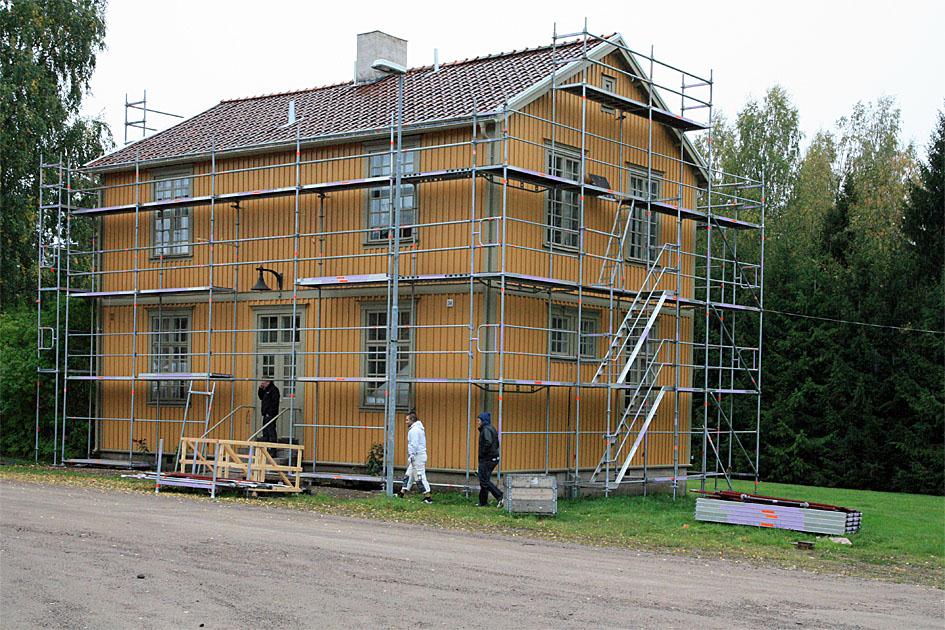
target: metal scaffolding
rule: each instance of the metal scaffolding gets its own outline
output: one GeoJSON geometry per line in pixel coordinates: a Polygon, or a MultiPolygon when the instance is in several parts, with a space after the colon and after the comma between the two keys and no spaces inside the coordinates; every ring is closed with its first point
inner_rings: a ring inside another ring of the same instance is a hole
{"type": "MultiPolygon", "coordinates": [[[[540,434],[545,444],[544,471],[560,473],[575,495],[586,489],[611,493],[632,484],[664,483],[684,493],[687,480],[759,479],[764,255],[764,182],[712,169],[712,76],[699,76],[627,47],[621,40],[591,34],[586,26],[581,32],[553,35],[551,51],[557,65],[550,78],[550,117],[505,106],[500,113],[474,111],[461,141],[402,148],[395,119],[384,133],[390,141],[387,174],[323,181],[310,175],[322,167],[360,163],[375,153],[302,159],[307,142],[296,124],[292,161],[242,168],[218,168],[227,151],[210,146],[207,172],[189,175],[209,193],[154,199],[145,194],[159,179],[143,179],[141,157],[128,166],[134,181],[107,185],[91,181],[88,169],[41,161],[38,222],[37,353],[42,362],[37,381],[37,458],[41,428],[40,378],[54,379],[53,437],[56,464],[65,460],[67,431],[87,430],[86,458],[96,449],[96,428],[104,422],[124,422],[128,431],[127,458],[136,457],[136,435],[156,439],[162,424],[180,425],[180,435],[201,438],[224,428],[235,439],[235,421],[254,408],[236,398],[237,383],[258,380],[256,374],[238,373],[238,359],[250,355],[255,367],[261,349],[239,350],[239,336],[267,334],[271,328],[238,325],[239,272],[275,265],[291,267],[287,297],[276,298],[292,312],[287,346],[289,399],[302,387],[314,394],[314,413],[308,418],[291,403],[287,415],[292,439],[312,431],[311,474],[318,474],[317,443],[320,429],[368,431],[384,444],[385,460],[393,463],[393,426],[389,421],[402,386],[464,387],[466,400],[465,488],[471,485],[474,416],[484,401],[494,408],[504,450],[513,441],[540,434]],[[139,359],[153,360],[151,338],[165,332],[137,328],[142,298],[163,311],[166,299],[205,304],[207,326],[187,331],[206,338],[206,347],[176,358],[194,370],[139,370],[139,359]],[[367,189],[386,190],[390,218],[386,248],[329,253],[328,243],[368,237],[372,228],[332,230],[325,225],[333,195],[367,189]],[[148,214],[183,208],[204,208],[206,231],[198,236],[191,222],[188,251],[206,250],[207,265],[184,259],[169,261],[163,249],[142,236],[148,214]],[[348,425],[320,415],[320,396],[340,382],[385,389],[385,423],[348,425]],[[401,187],[437,182],[468,182],[468,217],[439,220],[433,213],[404,222],[401,187]],[[466,323],[439,321],[402,324],[391,299],[394,291],[407,300],[439,288],[467,295],[466,323]],[[357,288],[374,289],[387,303],[383,324],[324,325],[323,298],[357,288]],[[325,348],[325,337],[342,334],[356,340],[382,327],[387,345],[385,377],[327,371],[337,358],[356,356],[361,366],[369,351],[325,348]],[[252,201],[290,198],[291,231],[279,234],[240,233],[243,206],[252,201]],[[524,431],[506,429],[506,394],[544,394],[544,430],[524,431]],[[533,195],[545,204],[575,203],[578,222],[570,226],[546,212],[541,220],[516,214],[512,195],[533,195]],[[400,363],[423,356],[464,358],[466,376],[400,371],[400,363]],[[543,299],[547,325],[538,327],[515,324],[508,313],[511,294],[543,299]],[[400,341],[433,331],[463,331],[463,346],[401,350],[409,359],[396,359],[400,341]],[[128,415],[104,417],[100,388],[110,381],[130,382],[128,415]],[[549,156],[546,170],[529,169],[521,157],[536,141],[513,131],[518,123],[536,125],[549,140],[537,149],[549,156]],[[573,378],[555,379],[553,340],[566,334],[576,338],[573,378]],[[133,243],[104,247],[101,222],[118,215],[133,217],[133,243]],[[429,248],[415,238],[401,251],[401,236],[447,227],[465,232],[467,240],[429,248]],[[162,418],[161,383],[186,382],[186,399],[180,419],[162,418]],[[552,390],[565,390],[574,396],[573,423],[565,431],[552,429],[552,390]],[[626,80],[647,97],[634,99],[590,81],[594,68],[626,80]],[[424,255],[467,256],[462,271],[429,274],[420,261],[424,255]],[[102,307],[117,302],[132,309],[130,330],[105,330],[102,307]],[[606,396],[605,430],[594,429],[582,408],[582,393],[606,396]],[[71,330],[69,302],[84,298],[95,303],[90,330],[71,330]],[[582,337],[591,302],[603,313],[590,345],[606,344],[606,352],[584,355],[582,337]],[[673,462],[651,469],[649,440],[662,434],[672,440],[673,462]],[[423,171],[424,156],[446,150],[461,151],[469,162],[423,171]],[[69,405],[69,385],[86,382],[100,391],[83,411],[69,405]],[[281,243],[281,256],[243,260],[241,249],[263,241],[281,243]],[[590,199],[613,215],[610,230],[591,227],[584,211],[590,199]],[[268,173],[279,185],[263,189],[237,188],[229,183],[252,173],[268,173]],[[169,271],[202,269],[200,286],[167,286],[169,271]],[[603,134],[587,124],[591,105],[613,113],[613,129],[603,134]],[[386,260],[386,272],[357,274],[335,273],[356,261],[386,260]],[[554,324],[555,305],[565,298],[577,307],[573,328],[554,324]],[[522,227],[550,236],[551,244],[512,242],[509,231],[522,227]],[[551,466],[549,445],[552,438],[568,440],[568,466],[551,466]],[[678,154],[660,154],[653,134],[668,128],[677,140],[678,154]],[[135,401],[144,386],[158,393],[154,411],[141,418],[135,401]],[[510,371],[510,362],[538,356],[543,369],[526,376],[510,371]],[[213,423],[212,407],[218,384],[228,384],[225,416],[213,423]],[[95,234],[88,243],[73,242],[73,221],[93,222],[95,234]],[[673,429],[652,429],[660,407],[673,401],[673,429]],[[541,274],[511,263],[524,252],[544,260],[541,274]],[[620,68],[592,54],[604,44],[628,60],[620,68]],[[510,344],[528,331],[544,337],[544,347],[523,348],[510,344]],[[643,146],[625,138],[629,119],[647,128],[643,146]],[[582,440],[601,441],[600,458],[581,461],[582,440]],[[705,133],[706,162],[685,138],[687,132],[705,133]],[[300,323],[300,300],[314,300],[315,322],[300,323]],[[102,371],[106,360],[127,360],[132,369],[121,373],[102,371]],[[122,253],[134,256],[128,269],[102,264],[122,253]],[[130,340],[130,352],[105,352],[107,341],[130,340]],[[495,319],[476,313],[476,299],[494,306],[495,319]],[[225,214],[234,226],[229,234],[218,233],[216,221],[225,214]],[[645,171],[636,175],[644,190],[631,188],[631,161],[645,171]],[[104,205],[105,197],[131,193],[133,201],[104,205]],[[660,316],[673,320],[672,334],[658,333],[660,316]],[[405,172],[405,152],[414,153],[415,172],[405,172]],[[115,277],[130,279],[130,288],[112,289],[115,277]],[[314,335],[314,351],[301,345],[302,335],[314,335]],[[692,338],[687,341],[682,321],[692,318],[692,338]],[[685,180],[687,170],[704,174],[695,184],[685,180]],[[46,311],[55,312],[55,325],[42,325],[46,311]],[[673,171],[656,172],[657,161],[673,164],[673,171]],[[597,367],[592,379],[582,378],[583,366],[597,367]],[[592,155],[590,144],[607,147],[606,155],[592,155]],[[495,201],[492,212],[484,212],[486,196],[495,201]],[[670,224],[675,238],[659,240],[670,224]],[[579,146],[569,146],[561,138],[578,138],[579,146]],[[666,103],[678,97],[678,114],[666,103]]],[[[383,475],[391,492],[393,469],[383,475]]]]}

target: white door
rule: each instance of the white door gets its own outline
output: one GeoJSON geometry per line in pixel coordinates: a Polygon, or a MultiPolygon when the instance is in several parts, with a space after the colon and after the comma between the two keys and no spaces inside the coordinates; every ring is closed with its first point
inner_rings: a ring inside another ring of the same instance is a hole
{"type": "MultiPolygon", "coordinates": [[[[295,376],[301,376],[302,362],[301,353],[303,349],[301,341],[302,313],[296,313],[295,326],[292,325],[292,314],[290,310],[284,312],[270,311],[257,313],[256,362],[256,379],[268,378],[273,380],[280,391],[280,411],[284,411],[276,422],[278,437],[298,437],[293,429],[293,407],[295,424],[302,423],[303,397],[304,388],[298,387],[292,380],[293,342],[293,332],[295,336],[296,359],[299,365],[295,376]]],[[[261,426],[260,400],[256,396],[256,417],[255,430],[261,426]]]]}

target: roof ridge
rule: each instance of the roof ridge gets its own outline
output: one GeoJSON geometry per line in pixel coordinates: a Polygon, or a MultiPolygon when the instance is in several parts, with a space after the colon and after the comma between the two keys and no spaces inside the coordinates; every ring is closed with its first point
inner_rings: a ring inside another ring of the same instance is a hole
{"type": "MultiPolygon", "coordinates": [[[[455,67],[471,63],[541,51],[557,47],[569,47],[581,42],[580,37],[564,42],[486,54],[462,59],[439,63],[439,68],[450,67],[455,67]]],[[[220,100],[219,104],[250,101],[259,99],[307,93],[349,85],[356,85],[353,80],[339,82],[311,87],[225,99],[220,100]]],[[[407,69],[408,74],[413,72],[426,71],[435,68],[433,64],[412,67],[407,69]]]]}

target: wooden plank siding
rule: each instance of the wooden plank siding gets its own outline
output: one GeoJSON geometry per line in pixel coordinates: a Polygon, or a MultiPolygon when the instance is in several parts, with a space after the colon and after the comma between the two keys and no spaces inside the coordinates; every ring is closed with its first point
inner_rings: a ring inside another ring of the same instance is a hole
{"type": "MultiPolygon", "coordinates": [[[[212,208],[214,246],[210,246],[211,207],[192,207],[192,256],[160,259],[149,254],[153,213],[138,214],[138,248],[135,252],[135,213],[103,217],[102,289],[107,291],[200,286],[213,285],[240,289],[238,295],[214,294],[212,356],[207,366],[207,299],[165,296],[160,308],[191,311],[191,372],[233,372],[240,381],[218,382],[211,425],[230,412],[231,391],[234,404],[256,405],[256,315],[259,308],[292,305],[295,202],[292,196],[242,202],[239,212],[227,203],[212,208]],[[285,274],[285,291],[266,294],[249,294],[260,263],[285,274]]],[[[545,220],[547,193],[500,185],[481,178],[419,183],[417,190],[419,223],[417,240],[403,246],[401,274],[469,273],[472,252],[475,272],[499,269],[498,224],[504,194],[507,208],[506,271],[596,284],[607,238],[586,231],[583,277],[574,253],[549,249],[541,225],[545,220]]],[[[581,469],[594,468],[604,449],[606,391],[557,387],[524,394],[507,387],[504,397],[503,467],[507,470],[567,469],[579,458],[581,469]],[[574,437],[579,403],[581,431],[596,433],[574,437]],[[548,434],[515,435],[516,430],[548,434]]],[[[486,344],[488,328],[496,325],[498,295],[476,285],[471,327],[468,285],[402,287],[402,303],[413,303],[413,362],[417,377],[498,377],[496,355],[469,349],[470,334],[486,344]]],[[[302,195],[299,207],[298,278],[387,272],[387,247],[365,243],[367,191],[345,190],[324,197],[302,195]],[[322,230],[333,233],[323,238],[312,235],[322,230]]],[[[463,470],[467,462],[467,437],[473,441],[471,461],[475,465],[475,417],[481,409],[480,390],[461,384],[415,384],[412,402],[426,425],[430,468],[463,470]]],[[[548,359],[548,296],[541,290],[531,293],[507,292],[504,377],[514,379],[569,381],[578,377],[576,361],[548,359]]],[[[103,451],[128,451],[131,415],[136,416],[135,435],[153,452],[160,437],[173,452],[180,433],[181,407],[150,403],[147,383],[137,383],[133,412],[130,381],[102,381],[98,442],[103,451]]],[[[621,120],[587,100],[586,129],[592,134],[637,145],[633,151],[602,138],[585,136],[589,173],[605,176],[614,188],[624,188],[626,178],[614,164],[646,166],[648,120],[631,114],[621,120]]],[[[135,316],[139,333],[150,332],[149,314],[160,306],[152,298],[140,300],[135,314],[130,298],[104,300],[101,375],[125,375],[150,371],[148,334],[132,338],[135,316]]],[[[552,99],[559,124],[581,127],[581,98],[564,92],[543,96],[509,117],[509,163],[544,172],[551,125],[552,99]]],[[[193,163],[193,195],[255,190],[295,185],[293,150],[216,160],[217,171],[257,169],[209,177],[210,162],[193,163]]],[[[299,423],[383,427],[383,410],[363,407],[360,382],[302,383],[304,410],[299,423]]],[[[304,330],[299,345],[302,375],[314,376],[318,352],[318,376],[362,377],[362,332],[347,330],[304,330]]],[[[297,297],[305,328],[341,329],[361,326],[364,305],[385,302],[383,287],[299,291],[297,297]]],[[[301,432],[307,461],[314,452],[319,463],[363,464],[372,445],[383,441],[383,429],[306,428],[301,432]]],[[[301,176],[302,184],[367,177],[368,161],[362,154],[376,142],[303,148],[301,176]]],[[[655,157],[652,165],[665,179],[662,197],[676,197],[681,179],[683,205],[694,207],[696,172],[678,163],[679,145],[674,134],[656,124],[651,135],[655,157]]],[[[471,128],[426,133],[420,138],[419,171],[470,167],[472,159],[471,128]]],[[[673,399],[667,395],[647,445],[647,463],[666,467],[673,462],[673,399]]],[[[609,233],[617,204],[588,196],[582,204],[586,229],[609,233]]],[[[135,202],[135,173],[106,174],[103,206],[135,202]]],[[[210,437],[244,439],[258,426],[258,412],[249,423],[242,412],[215,431],[210,437]]],[[[692,318],[687,314],[681,323],[682,363],[692,363],[692,318]]],[[[634,291],[641,286],[644,266],[626,263],[620,286],[634,291]]],[[[584,310],[599,317],[601,333],[610,329],[606,302],[585,298],[584,310]]],[[[138,192],[141,202],[153,198],[151,179],[162,175],[162,170],[142,170],[138,192]]],[[[505,148],[500,142],[480,144],[479,164],[498,160],[505,148]]],[[[553,132],[557,143],[580,148],[580,133],[559,127],[553,132]]],[[[676,242],[676,220],[660,216],[660,242],[676,242]]],[[[669,309],[659,320],[659,337],[673,339],[675,318],[669,309]]],[[[680,429],[689,430],[691,395],[680,394],[680,429]]],[[[694,252],[695,225],[683,223],[683,251],[694,252]]],[[[637,86],[618,75],[618,92],[644,100],[637,86]]],[[[478,131],[478,140],[504,137],[501,123],[478,131]]],[[[396,462],[403,465],[405,429],[398,420],[396,462]]],[[[590,382],[597,365],[588,361],[581,367],[580,380],[590,382]]],[[[688,464],[689,446],[685,434],[680,441],[680,463],[688,464]]],[[[658,384],[672,386],[672,368],[663,371],[658,384]]],[[[691,386],[692,369],[684,368],[679,386],[691,386]]],[[[683,277],[682,295],[693,296],[692,280],[683,277]]],[[[591,68],[587,81],[600,85],[600,68],[591,68]]],[[[556,296],[552,302],[576,308],[575,299],[556,296]]],[[[692,276],[692,257],[683,260],[683,273],[692,276]]],[[[675,279],[670,274],[659,288],[675,289],[675,279]]],[[[202,424],[188,427],[187,436],[202,434],[202,424]]],[[[201,400],[189,418],[203,418],[201,400]]],[[[672,363],[670,343],[660,359],[672,363]]],[[[600,338],[599,353],[606,351],[607,339],[600,338]]],[[[613,326],[624,316],[615,312],[613,326]]]]}

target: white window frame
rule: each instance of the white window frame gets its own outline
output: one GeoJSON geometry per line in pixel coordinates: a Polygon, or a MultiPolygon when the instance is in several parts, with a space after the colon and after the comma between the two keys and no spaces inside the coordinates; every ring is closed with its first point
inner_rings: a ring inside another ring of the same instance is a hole
{"type": "MultiPolygon", "coordinates": [[[[154,373],[190,373],[193,336],[192,332],[193,324],[192,311],[188,309],[160,310],[148,311],[149,323],[149,370],[154,373]],[[163,321],[172,321],[174,328],[163,329],[163,321]],[[186,323],[186,327],[176,327],[182,319],[186,323]],[[165,352],[168,348],[173,352],[165,352]]],[[[183,405],[186,400],[189,381],[157,380],[150,383],[149,392],[149,403],[167,405],[183,405]]]]}
{"type": "MultiPolygon", "coordinates": [[[[577,252],[580,242],[580,207],[579,192],[572,190],[563,190],[552,186],[547,193],[545,207],[545,247],[577,252]]],[[[580,165],[581,155],[579,150],[559,144],[551,145],[546,144],[546,154],[545,167],[548,174],[576,181],[580,181],[580,165]]]]}
{"type": "MultiPolygon", "coordinates": [[[[387,338],[387,306],[383,303],[368,303],[362,305],[362,354],[361,373],[364,378],[379,378],[379,381],[362,383],[361,402],[362,407],[372,410],[383,409],[387,375],[386,368],[388,343],[387,338]]],[[[413,374],[414,358],[412,353],[414,336],[412,327],[414,309],[411,305],[399,307],[400,323],[398,350],[398,377],[409,377],[413,374]]],[[[397,382],[397,409],[410,409],[412,396],[412,383],[397,382]]]]}
{"type": "MultiPolygon", "coordinates": [[[[391,211],[394,201],[392,186],[383,186],[368,189],[366,193],[364,218],[365,230],[364,246],[382,246],[387,244],[391,223],[391,211]]],[[[418,185],[402,183],[401,196],[402,207],[401,222],[401,242],[411,243],[416,242],[418,229],[414,227],[419,221],[419,194],[418,185]]],[[[376,177],[391,176],[392,163],[396,158],[396,153],[390,151],[389,144],[373,144],[365,147],[367,177],[376,177]]],[[[417,139],[403,140],[403,176],[419,172],[420,144],[417,139]]]]}
{"type": "MultiPolygon", "coordinates": [[[[647,170],[637,166],[629,166],[627,173],[627,191],[631,198],[635,201],[629,218],[630,224],[625,245],[625,259],[634,262],[649,262],[656,256],[660,243],[660,234],[661,224],[658,213],[649,211],[647,207],[647,170]]],[[[662,173],[654,170],[650,181],[650,189],[649,200],[654,201],[660,199],[660,190],[662,179],[662,173]]]]}
{"type": "MultiPolygon", "coordinates": [[[[601,88],[608,92],[616,94],[617,92],[617,81],[616,77],[610,75],[602,74],[601,77],[601,88]]],[[[610,114],[614,114],[616,110],[612,107],[601,104],[601,111],[610,114]]]]}
{"type": "MultiPolygon", "coordinates": [[[[578,308],[559,305],[552,305],[548,327],[549,341],[549,347],[552,358],[557,360],[576,361],[575,343],[578,315],[578,308]]],[[[600,358],[599,349],[600,313],[584,308],[581,314],[580,352],[582,360],[595,360],[600,358]]]]}
{"type": "MultiPolygon", "coordinates": [[[[155,210],[151,220],[151,258],[169,258],[188,257],[192,255],[193,226],[191,207],[178,207],[155,210]]],[[[193,169],[178,169],[153,172],[152,195],[153,201],[193,197],[193,169]]]]}

